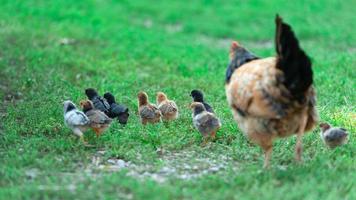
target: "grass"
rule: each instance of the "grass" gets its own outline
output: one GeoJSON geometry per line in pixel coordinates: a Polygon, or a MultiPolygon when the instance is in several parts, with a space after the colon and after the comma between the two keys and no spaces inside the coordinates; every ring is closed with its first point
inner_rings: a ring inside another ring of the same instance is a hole
{"type": "Polygon", "coordinates": [[[157,1],[44,1],[1,1],[0,12],[0,97],[4,100],[1,105],[0,138],[0,199],[214,199],[356,199],[356,144],[355,140],[356,114],[356,67],[355,1],[345,2],[329,0],[323,2],[302,0],[291,3],[282,0],[264,1],[216,1],[210,0],[185,2],[157,1]],[[233,120],[225,99],[224,75],[228,60],[228,51],[231,40],[237,40],[260,56],[274,55],[274,17],[277,12],[292,25],[304,48],[312,58],[318,97],[318,109],[322,120],[349,129],[352,134],[349,143],[341,148],[329,151],[320,141],[317,129],[304,137],[304,164],[298,166],[293,160],[295,138],[277,141],[275,145],[271,170],[261,170],[263,156],[260,149],[246,141],[233,120]],[[85,97],[83,91],[86,87],[95,87],[101,92],[112,91],[120,101],[130,107],[131,113],[129,124],[124,128],[115,123],[101,138],[96,139],[93,132],[87,132],[86,139],[96,147],[87,148],[80,144],[63,124],[62,101],[70,98],[77,103],[85,97]],[[181,118],[167,126],[162,125],[142,127],[139,123],[136,110],[136,93],[141,90],[146,90],[153,102],[156,91],[163,91],[176,100],[181,109],[181,118]],[[189,91],[196,88],[202,89],[222,120],[223,126],[217,136],[217,141],[205,148],[200,147],[201,137],[192,127],[188,105],[190,101],[189,91]],[[130,167],[112,172],[100,169],[99,165],[106,167],[108,158],[120,158],[136,166],[139,175],[149,170],[150,176],[133,175],[130,167]],[[164,181],[158,181],[153,177],[168,166],[179,170],[164,176],[164,181]],[[180,178],[174,174],[198,174],[205,169],[206,173],[190,179],[180,178]],[[224,163],[224,168],[214,172],[209,171],[213,162],[224,163]],[[74,44],[60,46],[59,41],[64,38],[74,39],[74,44]],[[172,154],[171,158],[162,156],[156,150],[172,154]],[[196,170],[185,170],[184,165],[190,166],[197,165],[196,170]],[[94,158],[98,158],[100,162],[95,164],[94,158]]]}

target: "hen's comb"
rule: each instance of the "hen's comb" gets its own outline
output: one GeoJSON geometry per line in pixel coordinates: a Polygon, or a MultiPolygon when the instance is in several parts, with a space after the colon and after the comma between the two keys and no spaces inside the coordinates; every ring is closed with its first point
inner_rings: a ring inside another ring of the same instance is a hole
{"type": "Polygon", "coordinates": [[[239,47],[239,43],[237,41],[233,41],[231,45],[231,50],[233,50],[239,47]]]}

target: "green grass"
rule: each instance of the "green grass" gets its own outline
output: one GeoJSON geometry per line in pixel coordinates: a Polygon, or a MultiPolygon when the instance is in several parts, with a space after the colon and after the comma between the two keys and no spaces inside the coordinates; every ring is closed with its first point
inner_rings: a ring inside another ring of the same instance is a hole
{"type": "Polygon", "coordinates": [[[356,45],[356,17],[354,13],[355,1],[342,2],[337,0],[288,2],[280,0],[266,1],[215,1],[211,0],[186,2],[174,1],[82,1],[0,1],[0,98],[7,99],[16,96],[16,102],[2,101],[0,128],[0,199],[207,199],[356,199],[356,144],[355,140],[356,120],[356,45]],[[303,47],[313,60],[316,87],[318,94],[318,109],[322,120],[349,129],[352,134],[349,144],[334,150],[328,150],[319,139],[318,129],[304,136],[304,164],[298,166],[293,160],[295,138],[277,141],[275,145],[271,170],[262,170],[263,157],[260,148],[250,144],[239,131],[226,102],[224,87],[224,75],[228,60],[229,45],[232,40],[237,40],[261,57],[274,55],[274,17],[277,12],[292,25],[303,47]],[[63,122],[62,100],[71,99],[77,103],[85,97],[83,91],[86,87],[96,87],[101,92],[112,91],[120,101],[130,107],[131,113],[129,124],[123,128],[116,123],[100,138],[96,139],[93,132],[87,132],[86,139],[96,147],[87,148],[80,144],[63,122]],[[130,162],[135,166],[154,174],[169,164],[177,167],[197,165],[196,174],[206,168],[194,158],[227,163],[224,169],[186,180],[170,174],[163,183],[152,178],[131,175],[130,167],[114,172],[100,169],[93,164],[93,158],[99,150],[105,152],[100,156],[101,164],[106,165],[109,158],[119,158],[130,162]],[[181,109],[180,119],[167,125],[141,127],[137,116],[136,93],[141,90],[147,91],[152,102],[157,91],[163,91],[176,100],[181,109]],[[188,107],[190,101],[189,92],[196,87],[205,91],[207,100],[212,104],[223,123],[216,142],[204,148],[200,147],[201,137],[193,128],[188,107]],[[62,38],[73,38],[76,43],[69,45],[58,45],[62,38]],[[163,149],[163,154],[174,152],[172,158],[158,154],[156,149],[163,149]],[[175,156],[180,153],[191,157],[175,156]]]}

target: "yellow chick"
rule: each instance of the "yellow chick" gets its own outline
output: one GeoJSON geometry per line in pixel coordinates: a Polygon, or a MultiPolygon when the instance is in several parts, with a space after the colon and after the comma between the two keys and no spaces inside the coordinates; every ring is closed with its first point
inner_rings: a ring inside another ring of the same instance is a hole
{"type": "Polygon", "coordinates": [[[148,123],[157,123],[161,121],[161,113],[159,109],[158,109],[156,105],[152,104],[148,101],[148,97],[147,93],[143,92],[139,92],[138,95],[138,110],[141,121],[142,124],[145,125],[148,123]]]}
{"type": "Polygon", "coordinates": [[[178,118],[178,107],[174,101],[168,99],[166,95],[162,92],[158,92],[156,98],[157,104],[160,111],[162,115],[162,119],[166,121],[174,120],[178,118]]]}

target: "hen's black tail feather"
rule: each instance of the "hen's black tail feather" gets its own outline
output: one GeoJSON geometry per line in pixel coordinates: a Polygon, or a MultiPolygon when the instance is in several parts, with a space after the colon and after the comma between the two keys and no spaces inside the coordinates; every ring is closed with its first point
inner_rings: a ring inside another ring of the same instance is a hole
{"type": "Polygon", "coordinates": [[[276,35],[275,42],[277,54],[277,68],[283,71],[284,75],[283,83],[295,98],[301,101],[304,99],[304,94],[307,89],[312,85],[313,81],[313,73],[311,67],[312,66],[311,61],[304,51],[300,48],[298,40],[295,35],[291,27],[287,24],[283,22],[281,18],[277,14],[276,19],[276,35]]]}

